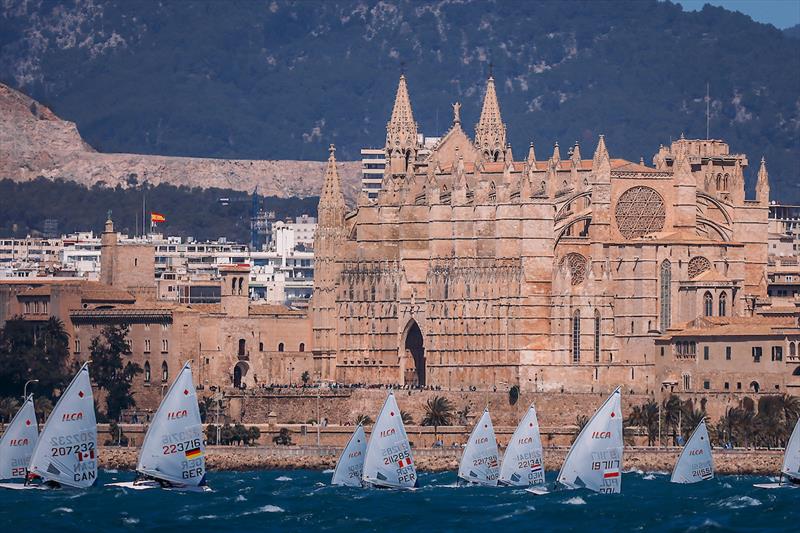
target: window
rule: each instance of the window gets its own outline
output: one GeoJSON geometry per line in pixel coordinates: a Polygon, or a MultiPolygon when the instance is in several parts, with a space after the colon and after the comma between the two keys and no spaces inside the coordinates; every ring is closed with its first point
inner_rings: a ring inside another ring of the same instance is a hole
{"type": "Polygon", "coordinates": [[[169,325],[166,323],[162,323],[161,326],[163,331],[167,331],[169,325]]]}
{"type": "Polygon", "coordinates": [[[782,361],[783,359],[783,347],[781,346],[773,346],[771,350],[771,357],[772,361],[782,361]]]}
{"type": "Polygon", "coordinates": [[[238,344],[238,355],[240,356],[244,356],[246,351],[246,343],[245,339],[239,339],[238,344]]]}
{"type": "Polygon", "coordinates": [[[300,343],[299,346],[299,352],[304,352],[305,350],[305,345],[304,343],[300,343]]]}
{"type": "Polygon", "coordinates": [[[264,351],[264,344],[263,342],[259,342],[259,351],[262,352],[264,351]]]}
{"type": "Polygon", "coordinates": [[[729,382],[724,382],[724,390],[726,390],[726,391],[730,389],[730,385],[729,382]]]}
{"type": "Polygon", "coordinates": [[[704,316],[708,317],[713,316],[713,298],[710,292],[706,292],[704,295],[704,316]]]}
{"type": "Polygon", "coordinates": [[[727,294],[724,292],[720,294],[718,304],[718,315],[722,317],[727,316],[727,294]]]}
{"type": "Polygon", "coordinates": [[[150,353],[151,351],[151,343],[150,339],[145,339],[144,342],[144,353],[150,353]]]}
{"type": "Polygon", "coordinates": [[[144,376],[144,382],[149,384],[151,380],[151,369],[149,361],[144,362],[144,368],[143,372],[144,376]]]}
{"type": "Polygon", "coordinates": [[[278,344],[278,352],[283,352],[284,350],[284,342],[283,344],[282,342],[278,344]]]}
{"type": "Polygon", "coordinates": [[[660,311],[661,331],[664,332],[670,327],[671,323],[671,264],[669,260],[664,260],[661,265],[661,286],[660,311]]]}
{"type": "Polygon", "coordinates": [[[161,378],[162,382],[167,382],[169,378],[169,375],[168,366],[165,360],[163,363],[162,361],[161,372],[161,378]]]}
{"type": "Polygon", "coordinates": [[[741,382],[737,382],[736,388],[738,389],[736,390],[741,390],[742,388],[742,384],[741,382]]]}
{"type": "Polygon", "coordinates": [[[755,363],[759,363],[761,359],[762,355],[762,348],[760,347],[752,347],[752,356],[755,363]]]}
{"type": "Polygon", "coordinates": [[[76,354],[81,352],[81,346],[80,339],[75,339],[74,344],[74,351],[76,354]]]}
{"type": "Polygon", "coordinates": [[[163,339],[161,342],[161,351],[164,352],[168,352],[168,341],[167,339],[163,339]]]}
{"type": "Polygon", "coordinates": [[[571,347],[572,363],[580,363],[580,311],[576,309],[571,320],[571,347]]]}
{"type": "Polygon", "coordinates": [[[599,310],[595,310],[594,323],[594,363],[600,363],[601,341],[601,319],[600,315],[599,310]]]}
{"type": "Polygon", "coordinates": [[[725,351],[725,356],[726,360],[731,360],[732,356],[732,350],[731,346],[726,346],[725,351]]]}
{"type": "Polygon", "coordinates": [[[789,355],[792,360],[796,357],[796,345],[794,342],[790,342],[789,345],[789,355]]]}
{"type": "Polygon", "coordinates": [[[708,380],[704,380],[703,385],[704,390],[709,390],[710,388],[710,381],[708,380]]]}
{"type": "Polygon", "coordinates": [[[691,376],[688,374],[683,374],[682,379],[683,377],[683,388],[686,392],[687,391],[691,390],[691,376]]]}
{"type": "Polygon", "coordinates": [[[703,349],[703,354],[704,360],[709,360],[709,352],[710,350],[708,346],[704,346],[703,349]]]}

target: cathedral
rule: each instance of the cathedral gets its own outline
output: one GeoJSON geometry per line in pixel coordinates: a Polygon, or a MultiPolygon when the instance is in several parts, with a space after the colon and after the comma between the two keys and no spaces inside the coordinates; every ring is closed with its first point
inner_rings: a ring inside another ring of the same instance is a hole
{"type": "Polygon", "coordinates": [[[769,179],[762,159],[753,200],[745,198],[746,155],[732,154],[724,141],[680,139],[658,149],[650,165],[611,157],[613,139],[599,137],[592,153],[576,143],[563,152],[557,143],[543,160],[532,143],[520,159],[511,152],[493,78],[488,78],[480,116],[471,139],[461,122],[459,104],[454,104],[452,126],[431,150],[423,150],[405,76],[401,76],[387,130],[385,146],[386,168],[377,200],[362,194],[355,209],[348,211],[340,185],[332,146],[319,206],[314,295],[310,311],[314,370],[320,377],[347,383],[395,383],[453,388],[518,386],[524,391],[596,392],[622,383],[639,393],[653,392],[666,378],[660,369],[664,338],[703,316],[712,321],[755,316],[757,302],[766,296],[765,270],[768,258],[769,179]]]}

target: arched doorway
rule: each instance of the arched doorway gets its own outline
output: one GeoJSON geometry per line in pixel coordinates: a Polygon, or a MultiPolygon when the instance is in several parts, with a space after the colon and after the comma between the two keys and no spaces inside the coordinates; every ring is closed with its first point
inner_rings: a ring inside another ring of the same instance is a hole
{"type": "Polygon", "coordinates": [[[426,386],[426,371],[424,341],[421,331],[416,321],[412,321],[407,328],[403,348],[407,359],[404,374],[404,383],[408,385],[426,386]]]}
{"type": "Polygon", "coordinates": [[[233,370],[233,384],[234,388],[241,388],[243,382],[243,378],[247,375],[248,368],[247,364],[243,362],[238,362],[235,366],[233,370]]]}

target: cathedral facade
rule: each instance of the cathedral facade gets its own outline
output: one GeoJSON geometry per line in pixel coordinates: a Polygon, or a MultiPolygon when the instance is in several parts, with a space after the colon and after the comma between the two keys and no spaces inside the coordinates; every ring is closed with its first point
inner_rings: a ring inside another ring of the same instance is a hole
{"type": "Polygon", "coordinates": [[[508,142],[493,79],[488,79],[480,118],[471,139],[462,127],[459,104],[455,104],[451,128],[430,151],[423,151],[405,77],[401,76],[386,136],[386,172],[376,201],[362,194],[354,211],[347,212],[338,177],[333,147],[320,200],[314,296],[311,307],[314,369],[321,378],[352,383],[397,383],[451,388],[520,386],[522,390],[592,392],[623,384],[638,393],[651,392],[662,384],[657,341],[698,317],[746,317],[754,315],[758,301],[766,296],[769,184],[763,159],[753,199],[745,199],[746,155],[732,154],[722,140],[680,140],[659,148],[650,165],[613,158],[602,135],[589,159],[577,143],[562,154],[557,143],[547,159],[538,158],[532,142],[523,158],[516,159],[508,142]]]}

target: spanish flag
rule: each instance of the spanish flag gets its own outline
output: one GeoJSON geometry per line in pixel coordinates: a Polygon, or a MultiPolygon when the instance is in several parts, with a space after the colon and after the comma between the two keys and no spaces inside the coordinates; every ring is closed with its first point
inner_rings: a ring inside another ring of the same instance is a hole
{"type": "Polygon", "coordinates": [[[151,223],[153,224],[166,222],[166,217],[163,215],[155,212],[151,212],[151,223]]]}

